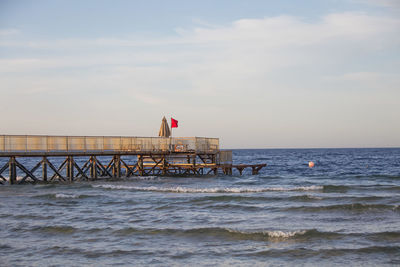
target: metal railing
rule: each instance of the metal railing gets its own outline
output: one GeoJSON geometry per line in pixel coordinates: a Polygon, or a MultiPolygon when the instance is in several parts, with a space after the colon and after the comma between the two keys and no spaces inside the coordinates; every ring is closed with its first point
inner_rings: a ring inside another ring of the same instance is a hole
{"type": "Polygon", "coordinates": [[[217,152],[219,149],[219,138],[190,137],[174,137],[170,138],[158,137],[126,137],[104,136],[53,136],[31,135],[0,135],[0,152],[78,152],[144,152],[163,151],[186,152],[217,152]]]}
{"type": "Polygon", "coordinates": [[[232,164],[232,151],[224,150],[223,151],[219,151],[217,159],[217,163],[220,164],[232,164]]]}

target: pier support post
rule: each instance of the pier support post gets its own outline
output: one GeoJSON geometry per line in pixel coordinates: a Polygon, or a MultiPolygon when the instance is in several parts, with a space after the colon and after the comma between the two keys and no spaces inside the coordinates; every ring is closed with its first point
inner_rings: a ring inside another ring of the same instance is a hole
{"type": "Polygon", "coordinates": [[[193,174],[196,175],[197,174],[196,167],[196,159],[197,155],[195,153],[193,156],[193,161],[192,165],[193,169],[193,174]]]}
{"type": "Polygon", "coordinates": [[[90,161],[91,165],[90,169],[91,177],[94,181],[95,180],[97,179],[97,160],[96,156],[91,156],[90,161]]]}
{"type": "Polygon", "coordinates": [[[74,178],[74,165],[73,158],[72,156],[68,156],[67,165],[67,170],[66,168],[67,174],[67,178],[68,178],[70,182],[72,182],[74,178]]]}
{"type": "Polygon", "coordinates": [[[113,166],[113,175],[114,179],[116,177],[120,178],[121,176],[121,167],[120,156],[118,155],[114,155],[113,158],[114,163],[113,166]]]}
{"type": "Polygon", "coordinates": [[[42,162],[42,178],[44,182],[47,182],[47,158],[45,157],[43,157],[42,162]]]}
{"type": "Polygon", "coordinates": [[[167,174],[167,162],[165,156],[163,156],[162,163],[162,174],[165,175],[167,174]]]}
{"type": "Polygon", "coordinates": [[[118,155],[116,159],[117,159],[117,177],[120,178],[121,176],[121,159],[120,157],[122,156],[118,155]]]}
{"type": "Polygon", "coordinates": [[[9,183],[12,184],[16,184],[16,180],[17,176],[15,157],[13,156],[11,156],[9,160],[9,183]]]}
{"type": "Polygon", "coordinates": [[[137,156],[138,160],[138,171],[140,176],[143,176],[144,174],[143,156],[141,155],[139,155],[137,156]]]}
{"type": "Polygon", "coordinates": [[[262,167],[266,166],[266,164],[262,164],[260,165],[252,166],[252,173],[253,175],[257,175],[262,168],[262,167]]]}

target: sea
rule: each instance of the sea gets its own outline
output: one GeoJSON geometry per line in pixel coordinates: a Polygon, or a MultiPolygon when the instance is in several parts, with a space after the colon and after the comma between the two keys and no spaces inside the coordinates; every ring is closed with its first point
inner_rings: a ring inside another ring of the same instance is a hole
{"type": "MultiPolygon", "coordinates": [[[[400,266],[400,148],[384,149],[372,148],[368,149],[253,149],[233,150],[234,164],[268,164],[256,176],[248,169],[241,175],[234,169],[232,177],[221,174],[208,176],[164,177],[148,176],[86,182],[42,184],[0,185],[0,266],[244,266],[400,266]],[[307,164],[311,161],[316,165],[312,168],[307,164]]],[[[38,159],[23,159],[26,165],[34,166],[38,159]]],[[[5,163],[7,159],[0,159],[0,165],[5,163]]]]}

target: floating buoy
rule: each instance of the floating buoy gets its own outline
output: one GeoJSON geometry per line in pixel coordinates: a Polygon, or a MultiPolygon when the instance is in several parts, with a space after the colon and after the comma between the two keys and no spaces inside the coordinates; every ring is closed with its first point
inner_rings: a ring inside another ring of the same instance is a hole
{"type": "Polygon", "coordinates": [[[308,164],[309,167],[312,168],[313,168],[315,164],[313,163],[315,162],[310,161],[308,164]]]}

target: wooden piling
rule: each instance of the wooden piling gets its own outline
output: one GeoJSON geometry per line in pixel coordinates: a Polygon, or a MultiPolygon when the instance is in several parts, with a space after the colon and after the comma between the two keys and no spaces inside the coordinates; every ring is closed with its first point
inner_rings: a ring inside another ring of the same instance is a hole
{"type": "Polygon", "coordinates": [[[138,165],[138,172],[140,176],[143,176],[144,174],[143,156],[142,155],[138,155],[137,157],[138,165]]]}
{"type": "Polygon", "coordinates": [[[113,177],[116,178],[120,178],[121,176],[121,167],[120,156],[118,155],[114,155],[113,158],[113,177]]]}
{"type": "Polygon", "coordinates": [[[44,182],[47,182],[47,158],[44,156],[42,159],[42,177],[44,182]]]}
{"type": "Polygon", "coordinates": [[[167,174],[167,162],[165,158],[166,157],[163,157],[162,162],[162,174],[165,175],[167,174]]]}
{"type": "Polygon", "coordinates": [[[96,180],[97,178],[97,160],[96,156],[91,156],[90,159],[90,175],[92,180],[96,180]]]}
{"type": "Polygon", "coordinates": [[[13,156],[11,156],[9,160],[9,182],[10,184],[14,184],[16,183],[17,173],[16,168],[15,157],[13,156]]]}
{"type": "Polygon", "coordinates": [[[71,183],[74,179],[74,165],[73,156],[68,156],[67,159],[68,159],[67,162],[67,167],[66,171],[67,173],[67,177],[71,183]]]}

